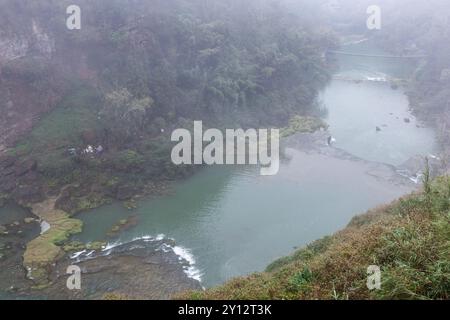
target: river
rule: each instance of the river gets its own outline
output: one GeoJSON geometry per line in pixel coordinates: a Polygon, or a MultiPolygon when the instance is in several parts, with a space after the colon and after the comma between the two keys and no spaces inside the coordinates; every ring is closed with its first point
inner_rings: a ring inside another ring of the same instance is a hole
{"type": "MultiPolygon", "coordinates": [[[[436,151],[434,131],[423,127],[410,112],[407,98],[402,88],[393,90],[388,82],[366,81],[346,81],[336,79],[321,93],[319,99],[327,111],[326,121],[330,124],[330,133],[336,140],[332,149],[325,145],[313,150],[304,150],[301,145],[288,147],[286,151],[289,158],[283,161],[278,175],[271,177],[261,177],[256,167],[209,167],[190,178],[175,185],[173,194],[140,201],[136,210],[128,211],[119,202],[83,213],[78,216],[85,224],[84,232],[75,238],[86,242],[104,240],[108,232],[119,220],[134,215],[138,222],[135,226],[122,232],[109,242],[124,243],[143,236],[174,238],[180,255],[190,262],[189,275],[202,281],[203,286],[208,287],[219,284],[233,277],[263,270],[274,259],[288,254],[296,248],[343,228],[353,216],[380,204],[388,202],[415,189],[417,185],[407,179],[400,180],[394,168],[417,154],[426,155],[436,151]]],[[[338,57],[341,68],[338,75],[352,76],[359,80],[371,80],[382,77],[400,78],[412,70],[410,61],[392,61],[380,59],[361,59],[345,57],[338,57]]],[[[348,46],[348,50],[363,52],[365,48],[348,46]]]]}

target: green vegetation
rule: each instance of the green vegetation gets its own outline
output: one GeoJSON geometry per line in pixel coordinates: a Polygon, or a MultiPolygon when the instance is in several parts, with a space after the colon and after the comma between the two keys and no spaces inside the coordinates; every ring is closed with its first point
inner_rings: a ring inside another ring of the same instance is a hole
{"type": "Polygon", "coordinates": [[[143,155],[140,154],[133,150],[123,150],[117,154],[114,160],[113,164],[116,169],[123,171],[134,171],[132,170],[138,168],[145,163],[145,159],[143,155]]]}
{"type": "Polygon", "coordinates": [[[117,236],[117,234],[125,229],[129,228],[131,226],[135,226],[137,223],[136,217],[135,216],[131,216],[126,219],[122,219],[117,222],[109,231],[107,235],[108,237],[112,237],[117,236]]]}
{"type": "Polygon", "coordinates": [[[16,152],[20,153],[25,152],[42,152],[42,149],[49,150],[57,149],[72,144],[76,145],[80,143],[81,138],[80,133],[85,130],[95,128],[98,122],[95,113],[99,103],[99,98],[96,92],[91,88],[85,86],[77,85],[53,111],[44,116],[28,137],[16,147],[16,152]]]}
{"type": "Polygon", "coordinates": [[[77,241],[72,241],[74,242],[69,242],[64,245],[63,248],[64,251],[69,253],[74,252],[78,252],[86,249],[89,250],[101,250],[107,244],[104,242],[95,242],[87,243],[87,244],[77,241]]]}
{"type": "Polygon", "coordinates": [[[23,139],[11,152],[15,155],[32,158],[38,161],[38,167],[47,177],[60,180],[66,177],[70,182],[70,176],[76,167],[76,163],[67,154],[68,149],[82,145],[82,133],[87,130],[93,130],[97,128],[99,123],[97,119],[96,112],[99,102],[97,93],[91,88],[83,86],[76,86],[70,94],[51,112],[43,116],[41,120],[28,136],[23,139]]]}
{"type": "Polygon", "coordinates": [[[49,271],[51,266],[63,253],[61,246],[64,242],[68,240],[71,235],[81,232],[82,228],[82,221],[70,218],[69,215],[62,211],[54,208],[55,200],[51,199],[39,204],[35,204],[32,208],[33,213],[43,221],[47,222],[50,228],[45,232],[27,244],[26,250],[23,256],[23,265],[28,271],[28,277],[33,280],[37,286],[46,286],[49,282],[49,271]]]}
{"type": "MultiPolygon", "coordinates": [[[[35,188],[53,196],[68,185],[72,186],[56,206],[71,214],[103,204],[112,198],[127,200],[150,183],[183,178],[193,173],[193,167],[174,166],[170,160],[171,148],[170,133],[173,129],[188,126],[192,121],[202,119],[206,127],[284,127],[294,115],[302,115],[305,120],[293,118],[289,130],[313,130],[318,126],[309,115],[318,114],[314,101],[318,92],[330,79],[323,53],[338,42],[327,28],[318,28],[319,21],[300,11],[293,13],[287,3],[255,0],[247,1],[194,1],[174,0],[168,4],[162,1],[151,2],[140,0],[124,7],[122,0],[82,0],[78,3],[83,9],[83,28],[76,33],[67,31],[61,20],[69,1],[47,1],[37,4],[28,3],[15,6],[12,0],[2,0],[0,4],[0,15],[12,23],[11,31],[25,36],[33,30],[32,19],[54,43],[55,47],[53,59],[67,66],[67,70],[59,70],[46,63],[44,71],[28,56],[20,60],[20,77],[33,78],[42,92],[53,92],[55,83],[40,78],[58,79],[58,97],[54,97],[55,105],[47,108],[29,134],[24,136],[11,152],[19,158],[36,160],[38,176],[32,182],[35,188]],[[102,152],[82,153],[88,145],[101,148],[102,152]],[[34,77],[45,73],[48,77],[34,77]]],[[[17,65],[6,65],[7,70],[17,65]]]]}
{"type": "Polygon", "coordinates": [[[136,136],[143,131],[146,121],[146,115],[154,104],[154,100],[150,97],[146,97],[139,99],[135,98],[127,89],[123,88],[106,94],[104,106],[100,113],[105,122],[110,124],[114,124],[114,128],[109,124],[109,130],[108,135],[110,139],[115,139],[116,144],[125,138],[132,136],[136,136]]]}
{"type": "Polygon", "coordinates": [[[289,122],[288,127],[284,128],[279,132],[282,137],[287,137],[292,135],[296,133],[312,133],[321,129],[327,130],[328,126],[322,119],[314,117],[310,117],[294,116],[289,122]]]}
{"type": "Polygon", "coordinates": [[[390,51],[400,55],[417,54],[426,56],[420,62],[419,66],[413,75],[409,86],[408,95],[413,109],[420,119],[437,128],[439,142],[448,156],[450,144],[450,119],[448,112],[450,105],[450,32],[450,21],[448,17],[448,2],[437,0],[430,0],[425,7],[423,1],[417,0],[411,1],[403,0],[389,3],[392,18],[384,23],[383,28],[385,32],[377,34],[375,38],[377,42],[390,51]]]}
{"type": "Polygon", "coordinates": [[[291,256],[279,259],[270,265],[265,272],[235,279],[217,288],[209,289],[204,292],[190,292],[183,294],[180,298],[193,299],[449,299],[450,288],[450,177],[441,177],[432,182],[424,179],[424,193],[410,195],[387,206],[378,208],[360,216],[355,217],[345,229],[332,236],[317,241],[296,252],[291,256]],[[367,277],[367,268],[371,265],[378,265],[381,269],[381,290],[368,290],[366,285],[367,277]]]}

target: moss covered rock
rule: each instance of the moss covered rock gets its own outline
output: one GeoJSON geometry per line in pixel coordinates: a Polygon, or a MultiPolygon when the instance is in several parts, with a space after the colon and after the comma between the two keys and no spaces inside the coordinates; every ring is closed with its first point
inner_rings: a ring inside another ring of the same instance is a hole
{"type": "Polygon", "coordinates": [[[282,129],[280,133],[282,137],[287,137],[292,135],[296,133],[313,133],[321,129],[328,129],[328,126],[322,119],[315,117],[294,116],[294,117],[290,119],[288,127],[282,129]]]}
{"type": "Polygon", "coordinates": [[[51,269],[51,266],[64,252],[60,246],[69,238],[70,235],[78,233],[82,231],[82,221],[70,218],[68,214],[63,211],[54,208],[55,199],[50,199],[32,206],[32,212],[42,220],[47,222],[50,226],[48,230],[27,244],[23,263],[24,267],[28,270],[28,277],[33,280],[38,286],[48,283],[48,275],[51,269]]]}

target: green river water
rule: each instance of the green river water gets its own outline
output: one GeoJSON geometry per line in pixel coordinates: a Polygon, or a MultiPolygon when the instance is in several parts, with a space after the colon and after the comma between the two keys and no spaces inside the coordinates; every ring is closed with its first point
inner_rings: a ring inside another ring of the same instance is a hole
{"type": "MultiPolygon", "coordinates": [[[[327,110],[326,120],[330,126],[330,132],[336,140],[334,147],[342,149],[364,161],[307,151],[297,148],[287,148],[288,160],[283,160],[278,176],[260,177],[258,168],[221,166],[208,167],[189,179],[175,184],[173,193],[140,201],[136,210],[126,210],[121,203],[115,203],[77,215],[84,223],[84,230],[76,239],[88,242],[105,240],[109,230],[120,220],[132,215],[139,221],[134,227],[126,229],[109,242],[121,243],[145,236],[173,238],[177,243],[176,252],[191,262],[189,275],[201,280],[203,286],[207,287],[222,283],[232,277],[263,270],[274,259],[288,254],[296,248],[343,228],[353,216],[412,191],[418,186],[413,183],[395,183],[373,173],[374,162],[397,166],[416,154],[426,155],[436,151],[434,131],[421,126],[410,112],[407,98],[402,89],[393,90],[387,82],[333,80],[318,98],[327,110]],[[381,127],[380,133],[375,130],[376,126],[381,127]]],[[[339,58],[340,70],[338,75],[364,80],[391,76],[401,78],[410,75],[416,66],[409,60],[372,59],[343,56],[339,58]]],[[[369,49],[360,44],[357,48],[349,45],[346,49],[364,53],[369,49]]],[[[2,208],[0,214],[7,210],[9,215],[15,212],[10,208],[2,208]]],[[[379,169],[380,176],[388,169],[379,169]]]]}
{"type": "MultiPolygon", "coordinates": [[[[272,177],[261,177],[256,167],[209,167],[187,180],[176,184],[173,194],[141,201],[137,210],[127,212],[119,202],[78,215],[85,223],[84,232],[76,238],[85,241],[101,240],[117,221],[133,214],[139,219],[136,226],[121,233],[113,242],[126,242],[142,236],[162,236],[174,239],[185,257],[192,262],[191,275],[201,279],[205,287],[221,283],[232,277],[263,270],[274,259],[288,254],[298,247],[343,228],[353,216],[375,206],[392,200],[413,190],[414,184],[396,184],[368,173],[370,164],[360,161],[356,161],[300,150],[288,149],[289,160],[282,163],[279,174],[272,177]]],[[[399,165],[416,154],[428,155],[436,150],[433,131],[419,125],[409,111],[408,100],[402,89],[393,90],[388,83],[368,81],[361,82],[334,80],[321,94],[319,98],[328,111],[326,120],[330,125],[330,132],[336,139],[335,147],[340,148],[362,159],[393,165],[399,165]],[[376,133],[376,126],[382,128],[381,132],[376,133]]],[[[415,66],[411,61],[392,61],[388,59],[340,57],[341,74],[364,80],[389,76],[401,78],[409,75],[415,66]]],[[[346,49],[361,53],[368,49],[360,44],[358,48],[350,46],[346,49]]]]}

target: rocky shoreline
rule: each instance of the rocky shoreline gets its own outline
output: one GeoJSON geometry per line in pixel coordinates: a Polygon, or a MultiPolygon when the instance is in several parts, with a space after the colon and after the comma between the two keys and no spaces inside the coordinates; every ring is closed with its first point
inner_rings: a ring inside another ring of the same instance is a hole
{"type": "Polygon", "coordinates": [[[0,216],[0,263],[2,267],[0,269],[0,299],[11,299],[21,295],[24,292],[28,292],[32,284],[32,282],[26,278],[26,270],[23,266],[23,255],[26,249],[26,245],[40,234],[40,227],[39,223],[34,217],[30,211],[26,210],[19,210],[14,206],[8,206],[2,208],[3,213],[8,212],[10,209],[20,211],[19,215],[9,217],[5,215],[0,216]]]}
{"type": "MultiPolygon", "coordinates": [[[[14,284],[0,290],[13,296],[23,298],[35,296],[41,298],[64,297],[68,299],[81,299],[128,298],[167,299],[181,290],[196,289],[201,288],[200,283],[188,277],[185,272],[186,261],[180,261],[179,257],[171,250],[155,250],[154,242],[148,244],[142,239],[130,244],[122,244],[106,255],[102,254],[107,242],[88,246],[84,244],[75,245],[69,241],[71,235],[81,231],[82,223],[60,208],[64,206],[68,196],[74,195],[81,186],[69,186],[62,189],[59,197],[48,197],[40,202],[28,205],[31,209],[29,219],[36,218],[29,227],[22,230],[22,225],[14,227],[26,234],[16,246],[20,246],[10,264],[20,271],[15,273],[13,283],[19,283],[17,288],[14,284]],[[65,271],[72,262],[83,269],[83,278],[87,279],[86,291],[68,291],[66,284],[67,276],[65,271]],[[78,250],[87,252],[91,255],[85,259],[74,261],[70,258],[78,250]],[[39,235],[39,223],[43,221],[48,222],[50,229],[39,235]],[[139,280],[141,276],[132,270],[143,270],[142,282],[139,280]],[[26,280],[26,274],[30,280],[26,280]],[[114,277],[114,283],[110,283],[114,277]]],[[[356,157],[345,151],[331,146],[327,142],[330,133],[324,129],[310,133],[297,132],[283,139],[282,145],[285,149],[292,148],[307,152],[313,152],[328,156],[351,161],[361,161],[368,165],[368,174],[395,184],[413,185],[412,177],[417,176],[423,168],[423,158],[419,157],[412,159],[400,167],[367,161],[356,157]]],[[[0,160],[0,174],[11,180],[18,179],[15,183],[20,184],[22,178],[35,173],[36,165],[32,163],[21,163],[10,157],[5,157],[0,160]]],[[[125,221],[117,224],[110,232],[116,234],[133,221],[125,221]]],[[[439,169],[439,161],[431,158],[431,165],[436,174],[439,169]]],[[[130,194],[131,199],[142,197],[142,195],[130,194]]],[[[130,209],[134,204],[132,200],[128,205],[130,209]]],[[[0,235],[0,239],[4,238],[11,235],[0,235]]],[[[24,203],[24,199],[19,199],[18,203],[24,203]]]]}
{"type": "MultiPolygon", "coordinates": [[[[82,231],[82,222],[74,217],[81,210],[74,201],[83,201],[86,194],[85,186],[77,185],[64,186],[60,191],[47,189],[34,160],[22,160],[18,157],[2,154],[0,158],[0,209],[8,203],[18,204],[28,214],[23,218],[29,222],[15,221],[4,224],[0,222],[0,261],[3,266],[8,266],[7,271],[2,267],[4,273],[0,273],[0,299],[32,298],[42,299],[66,297],[68,299],[99,299],[109,292],[100,290],[93,296],[87,293],[67,292],[65,281],[61,282],[64,276],[69,257],[76,248],[70,241],[70,236],[82,231]],[[48,227],[43,229],[43,224],[48,227]]],[[[178,261],[178,257],[166,260],[160,258],[151,268],[147,266],[144,257],[141,259],[123,254],[118,256],[99,257],[96,261],[82,262],[83,265],[95,264],[98,270],[106,270],[111,260],[124,261],[136,268],[142,268],[154,276],[145,276],[159,283],[167,283],[169,287],[175,288],[177,286],[169,280],[176,278],[183,290],[201,287],[199,282],[188,278],[183,271],[183,266],[175,266],[174,261],[178,261]],[[105,268],[100,267],[104,264],[105,268]]],[[[125,186],[117,189],[115,193],[104,197],[90,204],[89,208],[97,207],[115,199],[123,201],[124,210],[132,210],[135,206],[135,201],[141,197],[166,194],[170,192],[170,182],[150,182],[141,190],[131,190],[125,186]]],[[[163,284],[153,292],[149,282],[146,297],[142,291],[139,296],[145,298],[168,299],[173,292],[168,289],[162,290],[163,284]]],[[[119,272],[124,284],[132,283],[131,277],[138,276],[133,272],[127,273],[119,272]]],[[[131,287],[122,291],[119,285],[116,289],[118,296],[125,294],[129,297],[135,297],[131,287]]],[[[127,221],[116,225],[117,230],[110,231],[116,233],[133,222],[127,221]]],[[[88,185],[87,189],[89,193],[93,187],[88,185]]],[[[91,244],[80,244],[85,248],[91,244]]],[[[119,262],[116,269],[121,270],[119,262]]],[[[95,247],[101,247],[102,243],[95,247]]],[[[114,294],[108,298],[114,298],[114,294]]]]}
{"type": "Polygon", "coordinates": [[[173,295],[185,290],[202,290],[200,282],[187,276],[185,270],[189,265],[189,261],[184,260],[171,249],[172,244],[162,241],[152,241],[144,239],[140,239],[124,244],[120,244],[113,248],[106,248],[89,251],[89,255],[77,256],[66,254],[58,259],[52,266],[52,271],[49,275],[49,285],[38,288],[30,285],[30,281],[25,279],[25,270],[17,265],[20,260],[20,252],[24,252],[23,242],[14,257],[9,257],[7,263],[9,267],[7,271],[3,269],[0,273],[1,284],[0,291],[0,299],[44,299],[48,300],[61,299],[170,299],[173,295]],[[70,290],[67,286],[68,278],[72,275],[67,273],[68,267],[75,265],[81,269],[81,290],[70,290]]]}
{"type": "Polygon", "coordinates": [[[345,160],[349,160],[359,162],[363,162],[369,165],[368,174],[378,178],[387,180],[395,184],[421,184],[420,178],[426,164],[427,159],[433,176],[438,176],[445,173],[447,169],[443,166],[443,162],[436,156],[427,157],[418,155],[410,158],[402,164],[397,166],[389,164],[365,160],[358,157],[344,150],[338,148],[327,143],[330,133],[325,130],[320,130],[313,133],[297,133],[285,138],[282,144],[283,148],[291,148],[307,152],[316,152],[320,154],[345,160]]]}
{"type": "MultiPolygon", "coordinates": [[[[192,267],[191,262],[177,252],[175,242],[169,239],[147,237],[123,244],[109,245],[105,242],[76,246],[69,242],[70,235],[81,231],[81,221],[71,218],[64,212],[54,208],[55,199],[50,199],[33,206],[32,210],[24,210],[20,221],[0,220],[0,262],[3,266],[0,270],[0,299],[121,299],[170,299],[172,295],[185,290],[202,288],[200,282],[189,275],[187,271],[192,267]],[[73,265],[79,266],[82,271],[82,290],[69,290],[66,286],[68,277],[67,268],[73,265]],[[49,226],[47,230],[42,230],[42,221],[48,221],[49,226]]],[[[134,221],[130,220],[120,224],[118,228],[125,228],[134,221]]],[[[18,209],[12,206],[11,210],[18,209]]]]}

